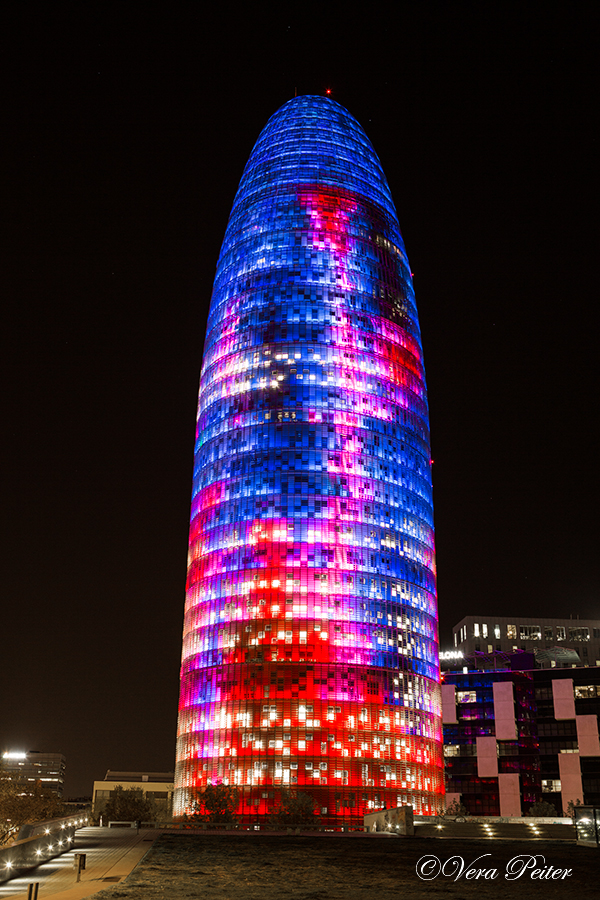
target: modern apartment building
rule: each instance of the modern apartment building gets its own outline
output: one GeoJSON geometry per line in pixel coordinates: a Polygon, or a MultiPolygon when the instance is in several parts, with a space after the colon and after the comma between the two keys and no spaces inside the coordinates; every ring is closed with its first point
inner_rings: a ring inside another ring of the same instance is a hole
{"type": "Polygon", "coordinates": [[[25,785],[32,785],[39,781],[43,787],[51,790],[62,798],[63,794],[66,763],[66,758],[62,753],[46,752],[36,750],[26,751],[5,751],[0,760],[0,773],[6,778],[17,781],[25,785]]]}
{"type": "MultiPolygon", "coordinates": [[[[542,798],[552,804],[558,815],[568,814],[570,802],[600,806],[600,747],[598,725],[600,710],[600,667],[561,668],[493,671],[486,668],[444,673],[442,686],[447,802],[459,798],[471,815],[519,816],[527,813],[533,803],[542,798]]],[[[513,655],[513,664],[518,664],[518,655],[513,655]]],[[[529,654],[522,654],[524,662],[529,654]]]]}

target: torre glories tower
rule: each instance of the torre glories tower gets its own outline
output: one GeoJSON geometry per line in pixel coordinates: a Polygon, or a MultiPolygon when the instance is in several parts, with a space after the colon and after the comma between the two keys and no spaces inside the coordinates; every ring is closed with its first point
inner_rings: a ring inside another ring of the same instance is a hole
{"type": "Polygon", "coordinates": [[[250,824],[268,820],[285,792],[310,794],[316,814],[326,826],[361,824],[364,812],[410,803],[419,814],[435,813],[442,802],[443,778],[431,468],[427,400],[421,340],[409,266],[391,194],[378,157],[358,122],[338,103],[317,95],[292,98],[269,119],[250,156],[236,195],[219,258],[209,314],[198,403],[177,753],[175,816],[191,811],[194,799],[209,784],[227,783],[238,788],[240,821],[250,824]]]}

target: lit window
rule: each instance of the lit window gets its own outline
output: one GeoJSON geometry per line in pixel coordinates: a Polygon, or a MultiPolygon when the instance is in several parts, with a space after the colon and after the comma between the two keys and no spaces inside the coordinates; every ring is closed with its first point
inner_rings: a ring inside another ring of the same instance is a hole
{"type": "Polygon", "coordinates": [[[444,745],[444,756],[446,757],[459,756],[460,747],[455,745],[444,745]]]}
{"type": "Polygon", "coordinates": [[[585,686],[574,686],[574,693],[576,698],[581,699],[600,697],[600,685],[589,685],[585,686]]]}
{"type": "Polygon", "coordinates": [[[541,784],[543,794],[544,793],[560,793],[562,789],[561,786],[561,779],[542,779],[541,784]]]}
{"type": "Polygon", "coordinates": [[[477,701],[476,692],[474,691],[458,691],[457,694],[457,702],[462,703],[474,703],[477,701]]]}
{"type": "Polygon", "coordinates": [[[585,627],[569,627],[569,641],[589,641],[590,639],[589,628],[585,627]]]}
{"type": "Polygon", "coordinates": [[[519,640],[541,640],[542,635],[541,631],[541,627],[538,625],[520,625],[519,630],[519,640]]]}

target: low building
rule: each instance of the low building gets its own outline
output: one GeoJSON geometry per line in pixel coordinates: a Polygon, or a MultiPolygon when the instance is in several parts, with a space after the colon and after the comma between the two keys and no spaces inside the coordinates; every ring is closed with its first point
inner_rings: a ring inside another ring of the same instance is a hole
{"type": "MultiPolygon", "coordinates": [[[[442,696],[447,802],[461,801],[471,815],[521,816],[537,801],[546,800],[555,807],[557,814],[568,813],[570,803],[600,806],[600,745],[598,723],[600,712],[600,667],[518,670],[518,666],[533,658],[527,653],[510,655],[511,669],[506,668],[508,655],[500,652],[495,655],[499,666],[494,670],[488,666],[494,655],[476,654],[474,658],[482,666],[465,671],[443,672],[442,696]]],[[[473,664],[473,658],[462,661],[473,664]]]]}
{"type": "Polygon", "coordinates": [[[17,782],[26,786],[32,787],[36,782],[40,782],[43,787],[52,791],[61,799],[63,795],[66,764],[66,757],[61,753],[32,750],[27,752],[21,751],[10,751],[4,752],[0,761],[0,772],[3,777],[17,782]]]}
{"type": "Polygon", "coordinates": [[[96,817],[100,816],[103,812],[107,802],[114,794],[115,788],[120,787],[127,789],[135,788],[141,789],[145,797],[155,803],[158,816],[165,819],[171,815],[174,784],[174,773],[138,772],[121,772],[108,770],[103,781],[94,781],[93,794],[93,810],[96,817]]]}
{"type": "Polygon", "coordinates": [[[536,666],[547,668],[565,668],[573,666],[600,666],[600,620],[503,616],[474,615],[465,617],[453,627],[453,647],[451,652],[461,652],[465,657],[477,652],[491,653],[496,652],[512,653],[519,650],[535,654],[536,666]]]}

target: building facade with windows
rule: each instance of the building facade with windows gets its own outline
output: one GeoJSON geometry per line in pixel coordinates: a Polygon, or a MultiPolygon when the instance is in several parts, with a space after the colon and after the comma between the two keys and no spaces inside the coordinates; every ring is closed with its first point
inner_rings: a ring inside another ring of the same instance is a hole
{"type": "Polygon", "coordinates": [[[32,750],[27,752],[21,751],[5,751],[0,760],[0,776],[21,783],[25,787],[32,787],[37,781],[45,788],[52,791],[62,798],[63,794],[66,765],[66,757],[61,753],[32,750]]]}
{"type": "Polygon", "coordinates": [[[453,650],[462,651],[465,657],[477,652],[491,653],[498,651],[509,653],[518,650],[535,653],[536,665],[543,667],[600,666],[600,620],[549,618],[487,616],[477,615],[465,617],[453,627],[453,650]]]}
{"type": "MultiPolygon", "coordinates": [[[[535,801],[545,800],[553,805],[558,815],[569,814],[569,804],[600,805],[600,747],[598,726],[600,713],[600,667],[492,671],[487,669],[444,673],[442,687],[447,801],[460,800],[472,815],[520,816],[526,814],[535,801]]],[[[512,665],[519,664],[515,654],[512,665]]]]}
{"type": "Polygon", "coordinates": [[[172,806],[174,786],[174,773],[138,772],[122,772],[108,770],[103,781],[94,781],[92,802],[94,815],[98,817],[103,814],[108,801],[113,795],[118,786],[125,790],[136,789],[141,790],[145,798],[153,802],[158,817],[166,820],[172,814],[172,806]]]}
{"type": "Polygon", "coordinates": [[[324,821],[361,823],[365,811],[412,802],[419,813],[435,812],[443,790],[437,618],[428,409],[420,334],[409,266],[389,188],[377,156],[361,127],[344,108],[327,98],[306,96],[291,100],[272,116],[254,147],[237,192],[218,263],[207,327],[198,409],[177,752],[175,815],[188,813],[198,791],[220,781],[238,788],[242,821],[258,822],[271,814],[283,788],[309,793],[324,821]]]}

